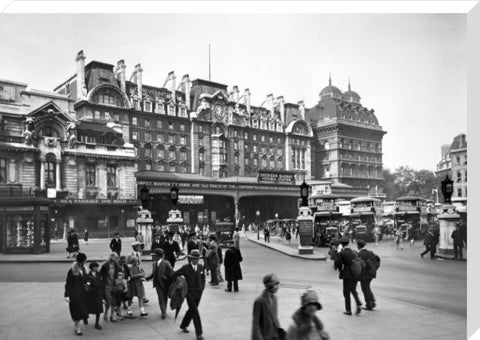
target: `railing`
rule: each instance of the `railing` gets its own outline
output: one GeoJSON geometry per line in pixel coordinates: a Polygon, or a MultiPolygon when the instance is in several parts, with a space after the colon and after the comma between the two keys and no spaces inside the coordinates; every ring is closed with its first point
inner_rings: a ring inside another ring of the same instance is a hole
{"type": "Polygon", "coordinates": [[[23,143],[24,139],[22,136],[18,136],[4,135],[0,135],[0,142],[8,142],[19,143],[23,143]]]}

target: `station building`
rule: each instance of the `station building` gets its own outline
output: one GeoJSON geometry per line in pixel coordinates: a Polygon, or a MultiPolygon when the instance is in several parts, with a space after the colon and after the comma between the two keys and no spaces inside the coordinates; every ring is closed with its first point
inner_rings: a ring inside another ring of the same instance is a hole
{"type": "MultiPolygon", "coordinates": [[[[227,85],[203,79],[190,80],[190,76],[184,75],[179,82],[174,72],[170,72],[161,86],[144,85],[142,80],[143,70],[140,64],[136,65],[127,81],[125,60],[119,60],[116,65],[93,61],[85,65],[85,55],[80,51],[76,58],[77,73],[57,87],[54,91],[73,100],[77,119],[96,127],[103,126],[119,131],[121,135],[111,135],[103,141],[108,147],[117,139],[134,146],[138,161],[138,171],[135,176],[128,177],[129,183],[137,183],[136,193],[145,186],[149,190],[149,199],[154,220],[158,223],[165,223],[170,207],[169,194],[172,183],[177,183],[180,188],[179,207],[184,213],[185,222],[195,224],[212,224],[218,220],[233,219],[238,223],[253,221],[259,212],[261,221],[279,214],[281,218],[294,218],[297,213],[298,184],[302,181],[311,179],[312,129],[305,119],[305,108],[303,102],[289,103],[280,96],[267,95],[263,104],[259,106],[251,105],[249,88],[241,94],[237,86],[233,86],[229,92],[227,85]]],[[[79,139],[88,143],[90,136],[81,133],[79,139]]]]}

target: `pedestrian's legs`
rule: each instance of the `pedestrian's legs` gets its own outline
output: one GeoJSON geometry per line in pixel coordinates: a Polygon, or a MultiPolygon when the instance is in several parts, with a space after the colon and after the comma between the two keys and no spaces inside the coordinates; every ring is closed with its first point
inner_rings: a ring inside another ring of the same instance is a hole
{"type": "Polygon", "coordinates": [[[366,279],[360,281],[362,291],[364,296],[366,307],[368,309],[370,309],[372,307],[374,300],[372,292],[370,287],[371,279],[366,279]]]}
{"type": "Polygon", "coordinates": [[[217,268],[217,274],[218,280],[219,282],[223,282],[224,280],[221,273],[220,265],[218,265],[217,268]]]}
{"type": "Polygon", "coordinates": [[[232,282],[233,281],[229,280],[227,282],[227,289],[230,293],[232,290],[232,282]]]}
{"type": "Polygon", "coordinates": [[[463,246],[461,245],[457,246],[459,247],[459,258],[462,259],[463,259],[463,246]]]}
{"type": "Polygon", "coordinates": [[[434,255],[436,251],[436,245],[431,245],[430,248],[430,256],[432,260],[434,257],[434,255]]]}
{"type": "Polygon", "coordinates": [[[352,294],[355,300],[357,307],[361,306],[362,304],[358,296],[358,294],[356,290],[357,282],[359,282],[355,280],[351,280],[350,287],[351,294],[352,294]]]}
{"type": "Polygon", "coordinates": [[[239,291],[238,284],[238,280],[234,280],[233,283],[234,287],[234,291],[237,292],[239,291]]]}
{"type": "Polygon", "coordinates": [[[166,314],[166,300],[164,296],[164,292],[158,287],[156,287],[157,294],[158,298],[159,305],[161,312],[162,316],[165,316],[166,314]]]}
{"type": "Polygon", "coordinates": [[[454,244],[454,258],[456,259],[458,258],[458,254],[459,246],[456,244],[454,244]]]}
{"type": "Polygon", "coordinates": [[[423,257],[426,253],[430,252],[430,246],[428,245],[424,246],[426,247],[424,251],[424,252],[421,253],[421,257],[423,258],[423,257]]]}
{"type": "Polygon", "coordinates": [[[351,313],[351,301],[350,297],[349,280],[343,279],[343,293],[345,301],[345,311],[351,313]]]}
{"type": "Polygon", "coordinates": [[[211,268],[211,284],[214,285],[218,285],[219,281],[218,283],[217,270],[216,266],[215,266],[211,268]]]}
{"type": "Polygon", "coordinates": [[[191,320],[193,319],[195,330],[195,332],[197,336],[202,335],[203,332],[201,322],[200,316],[198,310],[198,305],[200,301],[200,298],[196,299],[190,298],[187,297],[187,302],[189,309],[188,309],[180,326],[180,328],[187,328],[190,323],[191,320]]]}

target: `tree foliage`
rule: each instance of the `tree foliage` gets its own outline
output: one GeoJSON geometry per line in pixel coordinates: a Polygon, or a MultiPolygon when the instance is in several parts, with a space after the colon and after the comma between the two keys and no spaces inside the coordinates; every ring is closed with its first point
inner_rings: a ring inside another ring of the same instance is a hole
{"type": "Polygon", "coordinates": [[[439,190],[441,179],[436,177],[433,171],[423,169],[418,171],[406,166],[401,166],[392,173],[389,169],[383,169],[383,174],[385,181],[385,189],[384,191],[387,196],[387,200],[394,200],[399,197],[404,196],[416,196],[435,201],[436,199],[433,189],[439,190]]]}

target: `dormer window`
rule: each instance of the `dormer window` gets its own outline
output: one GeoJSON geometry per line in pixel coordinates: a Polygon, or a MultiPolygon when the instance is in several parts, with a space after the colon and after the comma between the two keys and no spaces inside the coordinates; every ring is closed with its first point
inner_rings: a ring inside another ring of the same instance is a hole
{"type": "Polygon", "coordinates": [[[168,115],[175,116],[175,106],[172,104],[171,103],[168,107],[168,115]]]}
{"type": "Polygon", "coordinates": [[[181,108],[180,106],[179,115],[181,117],[187,117],[186,108],[187,107],[182,106],[181,108]]]}
{"type": "Polygon", "coordinates": [[[149,100],[145,102],[145,104],[144,111],[148,112],[152,112],[152,105],[151,100],[150,102],[149,100]]]}

